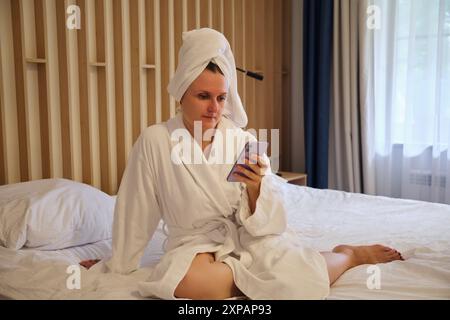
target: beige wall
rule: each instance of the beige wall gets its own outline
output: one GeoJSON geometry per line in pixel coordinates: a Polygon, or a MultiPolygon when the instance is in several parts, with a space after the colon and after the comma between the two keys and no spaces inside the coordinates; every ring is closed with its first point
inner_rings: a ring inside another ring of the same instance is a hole
{"type": "Polygon", "coordinates": [[[177,53],[180,46],[182,31],[200,27],[212,27],[223,32],[230,41],[238,66],[263,73],[266,79],[261,82],[239,75],[239,90],[249,117],[249,128],[282,128],[283,110],[289,102],[289,95],[284,85],[289,83],[290,58],[289,39],[286,33],[290,27],[290,0],[68,0],[0,0],[0,184],[54,177],[63,177],[91,184],[111,194],[117,191],[130,149],[141,130],[154,123],[166,120],[175,114],[176,102],[167,95],[166,86],[177,65],[177,53]],[[81,9],[81,30],[68,30],[65,26],[67,16],[66,7],[76,3],[81,9]]]}

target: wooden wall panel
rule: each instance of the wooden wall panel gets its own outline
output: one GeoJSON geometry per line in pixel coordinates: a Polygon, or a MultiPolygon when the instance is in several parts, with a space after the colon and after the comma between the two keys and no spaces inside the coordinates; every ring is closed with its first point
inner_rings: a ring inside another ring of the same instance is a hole
{"type": "Polygon", "coordinates": [[[91,184],[111,194],[116,194],[132,146],[142,130],[148,126],[168,119],[175,114],[177,105],[167,92],[167,85],[178,64],[178,52],[182,44],[182,32],[201,27],[211,27],[224,33],[231,45],[238,67],[263,73],[265,80],[259,82],[238,72],[238,89],[249,116],[249,128],[280,128],[283,120],[283,110],[288,110],[284,84],[289,82],[289,31],[290,0],[38,0],[0,0],[1,39],[0,56],[0,184],[52,177],[62,177],[91,184]],[[66,22],[71,12],[66,11],[71,4],[80,7],[81,29],[67,29],[66,22]]]}
{"type": "Polygon", "coordinates": [[[210,0],[210,6],[211,20],[210,27],[223,33],[223,18],[222,14],[223,10],[223,0],[210,0]]]}
{"type": "Polygon", "coordinates": [[[60,99],[59,104],[60,108],[61,136],[62,156],[63,172],[62,178],[72,179],[72,173],[71,146],[72,142],[70,138],[69,100],[68,95],[68,66],[67,47],[65,22],[66,10],[64,1],[56,1],[56,28],[57,32],[58,52],[59,86],[59,95],[60,99]]]}
{"type": "Polygon", "coordinates": [[[160,55],[161,59],[160,63],[161,67],[161,98],[162,118],[162,122],[170,118],[170,99],[166,89],[168,83],[170,79],[169,76],[169,35],[168,20],[169,12],[168,1],[162,0],[156,0],[159,2],[160,30],[160,55]]]}
{"type": "MultiPolygon", "coordinates": [[[[147,70],[147,85],[146,89],[147,97],[147,124],[152,124],[158,122],[156,115],[155,104],[156,99],[155,88],[156,83],[155,80],[156,75],[155,72],[155,52],[156,48],[155,43],[155,30],[154,19],[145,19],[145,40],[146,48],[145,46],[144,65],[148,67],[144,70],[147,70]]],[[[155,13],[155,6],[154,2],[157,0],[150,1],[145,1],[145,17],[153,17],[155,13]]]]}
{"type": "Polygon", "coordinates": [[[200,21],[200,28],[207,27],[211,27],[210,25],[211,21],[210,16],[210,0],[199,0],[199,7],[197,15],[200,17],[196,18],[200,21]]]}
{"type": "MultiPolygon", "coordinates": [[[[281,114],[277,109],[276,104],[272,112],[277,116],[277,121],[281,121],[280,128],[280,167],[282,167],[286,170],[292,170],[292,165],[291,161],[292,157],[290,136],[291,134],[291,121],[292,115],[290,106],[291,104],[291,74],[286,70],[290,70],[292,55],[291,50],[283,50],[282,55],[282,61],[281,65],[282,77],[281,81],[282,85],[281,92],[282,96],[281,100],[282,106],[286,106],[281,114]]],[[[292,7],[291,0],[283,0],[282,13],[278,15],[278,19],[282,19],[282,25],[280,26],[282,29],[282,45],[285,46],[291,43],[292,32],[291,27],[292,20],[291,16],[292,12],[292,7]]],[[[277,103],[276,99],[273,103],[277,103]]]]}
{"type": "Polygon", "coordinates": [[[197,14],[196,7],[197,9],[198,0],[184,0],[182,1],[186,1],[187,11],[187,30],[192,30],[197,28],[197,14]]]}
{"type": "MultiPolygon", "coordinates": [[[[255,2],[259,0],[243,0],[243,16],[245,20],[244,27],[244,60],[245,58],[244,67],[255,71],[255,60],[256,44],[254,35],[255,33],[255,15],[253,13],[255,9],[255,2]]],[[[256,128],[257,122],[257,112],[255,109],[255,88],[256,82],[253,78],[245,77],[244,80],[244,89],[245,93],[243,102],[246,108],[249,119],[248,126],[251,128],[256,128]]]]}
{"type": "Polygon", "coordinates": [[[113,0],[113,31],[115,36],[114,41],[114,63],[115,85],[116,132],[117,150],[117,164],[118,176],[121,176],[126,166],[125,131],[125,120],[124,87],[124,80],[123,73],[124,69],[123,58],[123,29],[121,0],[113,0]]]}
{"type": "MultiPolygon", "coordinates": [[[[84,26],[78,33],[77,41],[78,47],[79,71],[79,77],[80,81],[79,86],[80,108],[81,143],[82,163],[82,169],[83,181],[89,184],[93,184],[92,177],[92,173],[90,152],[91,148],[90,143],[89,110],[88,97],[88,58],[86,26],[87,24],[87,15],[81,15],[81,25],[84,26]]],[[[86,12],[86,0],[81,0],[76,3],[80,6],[81,12],[86,12]]]]}
{"type": "Polygon", "coordinates": [[[20,157],[20,181],[29,181],[29,171],[28,160],[29,154],[27,148],[26,131],[27,133],[25,110],[25,92],[24,69],[24,64],[25,56],[23,46],[22,14],[21,13],[22,2],[16,1],[11,1],[11,10],[12,22],[14,58],[16,89],[16,103],[18,130],[19,143],[18,146],[20,157]]]}
{"type": "MultiPolygon", "coordinates": [[[[5,108],[5,104],[4,100],[3,95],[0,95],[0,150],[2,150],[2,152],[0,152],[0,185],[2,185],[6,183],[6,169],[5,171],[6,165],[5,166],[6,162],[5,156],[3,150],[7,149],[6,148],[3,137],[4,137],[3,133],[4,129],[5,116],[3,111],[5,108]]],[[[0,92],[4,92],[3,85],[3,78],[0,76],[0,92]]],[[[0,45],[0,61],[1,63],[2,59],[2,49],[0,45]]],[[[2,68],[2,64],[0,63],[0,74],[1,76],[3,73],[2,68]]]]}
{"type": "Polygon", "coordinates": [[[0,151],[3,161],[0,165],[3,167],[4,176],[2,178],[2,183],[7,183],[10,181],[21,181],[21,167],[19,143],[18,116],[18,107],[16,97],[16,79],[15,70],[16,66],[15,61],[13,34],[12,10],[10,1],[0,0],[0,41],[5,41],[7,45],[0,44],[0,85],[1,83],[0,92],[0,110],[2,125],[2,147],[0,151]]]}
{"type": "MultiPolygon", "coordinates": [[[[183,8],[183,0],[173,0],[174,2],[174,29],[173,27],[174,35],[174,66],[178,65],[178,52],[182,44],[183,21],[184,17],[183,8]]],[[[174,70],[172,71],[175,71],[175,67],[174,70]]]]}
{"type": "MultiPolygon", "coordinates": [[[[49,112],[48,105],[49,107],[47,92],[48,92],[47,85],[47,63],[37,63],[38,79],[38,83],[37,81],[39,100],[38,98],[39,112],[39,118],[40,122],[39,126],[40,130],[41,158],[41,164],[40,164],[42,171],[38,178],[50,178],[51,175],[50,170],[50,159],[49,136],[49,112]]],[[[45,21],[46,19],[43,0],[35,0],[35,21],[36,43],[36,57],[47,57],[46,51],[47,43],[47,33],[45,21]]]]}
{"type": "Polygon", "coordinates": [[[140,49],[139,36],[139,19],[138,0],[130,0],[129,11],[130,16],[129,23],[130,21],[131,63],[131,74],[132,102],[131,106],[132,114],[132,138],[134,142],[139,135],[140,131],[140,84],[140,74],[141,68],[139,47],[140,49]]]}

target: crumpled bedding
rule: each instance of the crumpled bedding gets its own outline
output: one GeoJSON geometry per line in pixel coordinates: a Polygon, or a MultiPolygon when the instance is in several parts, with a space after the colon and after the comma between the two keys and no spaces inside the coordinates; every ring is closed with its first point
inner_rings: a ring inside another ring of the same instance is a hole
{"type": "MultiPolygon", "coordinates": [[[[363,265],[349,270],[342,275],[332,287],[328,299],[450,299],[450,206],[446,205],[410,200],[405,200],[328,190],[323,190],[284,184],[288,216],[289,232],[295,234],[301,244],[323,251],[331,250],[337,244],[351,244],[358,245],[379,243],[393,247],[400,251],[406,260],[376,265],[376,269],[369,265],[363,265]],[[378,275],[378,286],[373,287],[372,282],[374,274],[378,275]]],[[[73,273],[67,273],[67,268],[71,265],[76,265],[81,259],[108,258],[111,252],[111,240],[106,240],[84,246],[52,251],[40,251],[28,249],[16,251],[0,247],[0,295],[14,299],[142,299],[137,290],[137,284],[147,278],[151,270],[163,254],[162,244],[165,238],[161,224],[148,246],[141,263],[142,268],[129,275],[106,274],[100,272],[101,263],[88,270],[80,268],[81,288],[69,290],[66,283],[73,273]]]]}

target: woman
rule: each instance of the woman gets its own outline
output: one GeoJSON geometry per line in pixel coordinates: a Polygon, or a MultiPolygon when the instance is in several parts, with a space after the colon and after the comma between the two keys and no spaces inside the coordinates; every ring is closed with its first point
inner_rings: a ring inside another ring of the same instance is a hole
{"type": "MultiPolygon", "coordinates": [[[[247,140],[256,140],[253,136],[241,129],[247,124],[247,117],[238,94],[234,59],[228,42],[222,34],[211,29],[205,28],[184,33],[178,68],[168,87],[168,91],[180,102],[182,112],[165,123],[154,125],[145,130],[134,145],[118,192],[113,231],[113,256],[105,265],[110,272],[128,273],[136,270],[145,249],[161,218],[168,228],[166,252],[147,280],[139,284],[139,290],[142,295],[162,298],[221,299],[244,295],[251,299],[323,299],[329,294],[329,287],[345,271],[358,265],[388,262],[402,259],[397,251],[381,245],[365,246],[338,246],[331,252],[320,252],[301,246],[296,238],[287,231],[283,194],[284,180],[271,173],[267,157],[257,157],[247,163],[253,171],[241,167],[241,175],[236,175],[237,183],[226,182],[226,178],[234,162],[218,164],[210,160],[221,152],[223,140],[231,130],[231,138],[240,151],[247,140]],[[195,151],[201,151],[202,164],[192,163],[188,156],[190,152],[180,154],[178,161],[174,161],[172,151],[177,143],[173,138],[177,130],[187,130],[195,151]],[[196,121],[200,121],[202,132],[214,130],[212,140],[195,139],[196,121]]],[[[82,265],[89,267],[97,261],[83,261],[82,265]]]]}

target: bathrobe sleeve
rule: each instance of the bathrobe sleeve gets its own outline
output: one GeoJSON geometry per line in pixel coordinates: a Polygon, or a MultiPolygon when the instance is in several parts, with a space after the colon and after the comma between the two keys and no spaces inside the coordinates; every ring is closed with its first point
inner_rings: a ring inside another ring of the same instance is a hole
{"type": "Polygon", "coordinates": [[[287,181],[269,171],[262,179],[260,193],[256,203],[256,207],[253,215],[250,210],[248,196],[246,188],[242,190],[240,206],[237,212],[237,221],[246,228],[249,234],[253,236],[262,236],[274,234],[281,234],[286,230],[287,224],[285,190],[283,186],[287,181]]]}
{"type": "Polygon", "coordinates": [[[155,184],[154,173],[150,155],[151,149],[151,145],[143,133],[138,139],[132,149],[120,186],[117,198],[115,210],[113,227],[112,258],[106,262],[107,269],[111,272],[126,274],[131,272],[139,268],[141,258],[161,219],[161,212],[158,204],[155,184]]]}

